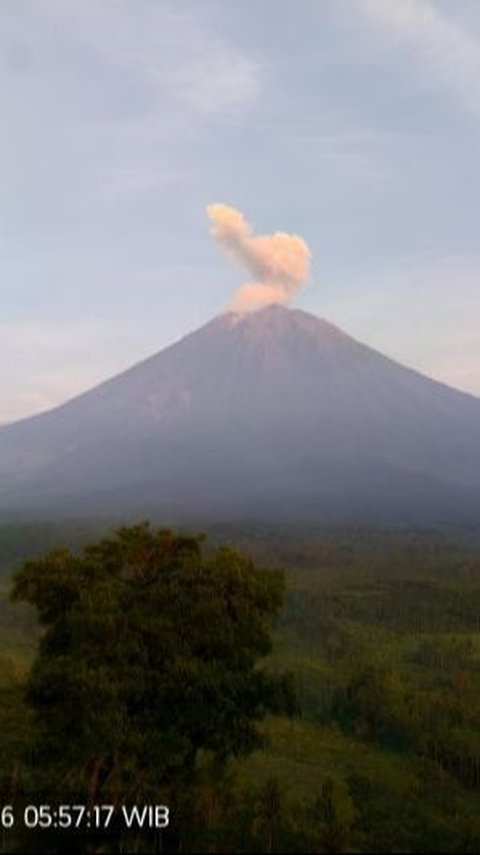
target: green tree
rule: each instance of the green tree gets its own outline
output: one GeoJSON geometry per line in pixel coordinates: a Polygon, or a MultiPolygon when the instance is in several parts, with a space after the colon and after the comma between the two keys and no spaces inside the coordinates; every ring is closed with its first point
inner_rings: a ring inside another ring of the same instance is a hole
{"type": "Polygon", "coordinates": [[[175,785],[179,793],[194,782],[199,754],[209,753],[219,770],[229,756],[244,754],[260,743],[256,724],[269,712],[294,711],[294,697],[288,678],[270,676],[258,662],[271,651],[271,628],[283,600],[284,584],[282,571],[256,567],[251,560],[225,547],[206,557],[202,553],[202,537],[183,536],[168,530],[154,530],[144,523],[120,529],[113,537],[87,547],[79,556],[63,549],[24,564],[14,578],[13,598],[34,604],[44,631],[28,684],[27,699],[35,714],[36,733],[30,761],[37,771],[36,789],[66,799],[67,793],[90,803],[144,800],[166,790],[175,804],[175,785]]]}
{"type": "Polygon", "coordinates": [[[407,693],[403,681],[397,672],[390,668],[367,666],[354,676],[347,686],[338,693],[335,702],[335,715],[342,724],[350,726],[358,735],[373,739],[379,744],[394,748],[407,749],[410,743],[411,736],[410,732],[411,726],[407,702],[407,693]]]}
{"type": "Polygon", "coordinates": [[[314,852],[326,852],[333,853],[345,851],[357,851],[356,847],[352,845],[358,836],[355,832],[355,826],[358,816],[356,808],[346,781],[328,775],[323,782],[319,794],[314,800],[303,805],[298,811],[296,826],[298,838],[303,842],[303,851],[314,852]]]}
{"type": "Polygon", "coordinates": [[[282,836],[287,830],[285,803],[284,793],[278,779],[271,776],[260,789],[257,796],[252,827],[253,839],[259,843],[261,847],[260,851],[268,853],[279,851],[282,836]]]}

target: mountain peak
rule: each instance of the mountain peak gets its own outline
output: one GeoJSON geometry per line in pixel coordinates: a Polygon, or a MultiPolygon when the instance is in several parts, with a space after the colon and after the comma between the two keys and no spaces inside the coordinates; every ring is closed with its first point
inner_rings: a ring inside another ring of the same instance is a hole
{"type": "Polygon", "coordinates": [[[70,495],[73,507],[81,501],[103,504],[105,495],[114,497],[119,506],[138,513],[139,505],[164,512],[224,514],[297,518],[347,518],[434,519],[455,514],[466,519],[480,501],[480,401],[446,387],[405,368],[359,342],[325,320],[301,310],[273,304],[251,313],[226,312],[155,355],[54,410],[0,430],[0,507],[44,505],[47,498],[59,508],[70,495]]]}
{"type": "Polygon", "coordinates": [[[277,303],[266,306],[253,312],[245,312],[229,311],[220,315],[214,320],[224,327],[229,328],[242,327],[247,330],[270,337],[278,338],[284,335],[301,335],[333,340],[334,339],[353,342],[351,338],[336,326],[324,319],[303,310],[292,308],[277,303]]]}

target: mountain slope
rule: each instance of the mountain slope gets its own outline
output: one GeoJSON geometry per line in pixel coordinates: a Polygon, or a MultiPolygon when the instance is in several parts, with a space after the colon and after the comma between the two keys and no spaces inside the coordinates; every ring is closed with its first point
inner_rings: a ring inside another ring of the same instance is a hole
{"type": "Polygon", "coordinates": [[[42,505],[80,507],[114,506],[131,512],[151,510],[194,515],[352,519],[388,521],[472,520],[480,507],[480,401],[405,368],[347,336],[329,323],[301,311],[272,306],[250,315],[225,314],[151,358],[52,411],[0,429],[0,508],[42,505]]]}

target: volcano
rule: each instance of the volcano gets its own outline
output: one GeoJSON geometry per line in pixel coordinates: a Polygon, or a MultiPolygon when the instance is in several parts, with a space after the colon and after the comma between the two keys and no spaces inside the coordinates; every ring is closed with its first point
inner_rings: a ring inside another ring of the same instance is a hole
{"type": "Polygon", "coordinates": [[[480,400],[412,371],[358,342],[328,322],[304,312],[273,305],[251,314],[224,313],[173,345],[52,411],[0,428],[0,510],[5,511],[160,514],[177,519],[190,519],[393,523],[413,525],[478,522],[480,511],[480,400]]]}

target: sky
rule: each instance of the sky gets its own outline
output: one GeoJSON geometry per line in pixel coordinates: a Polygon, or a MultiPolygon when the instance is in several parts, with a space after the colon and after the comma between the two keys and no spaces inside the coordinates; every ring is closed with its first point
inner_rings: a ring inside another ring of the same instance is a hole
{"type": "Polygon", "coordinates": [[[474,0],[204,0],[18,0],[0,3],[0,424],[50,408],[157,351],[226,309],[245,276],[212,238],[207,207],[220,204],[237,208],[256,235],[284,232],[299,236],[311,252],[309,279],[298,288],[292,305],[328,319],[361,341],[434,378],[480,396],[480,168],[480,2],[474,0]]]}

